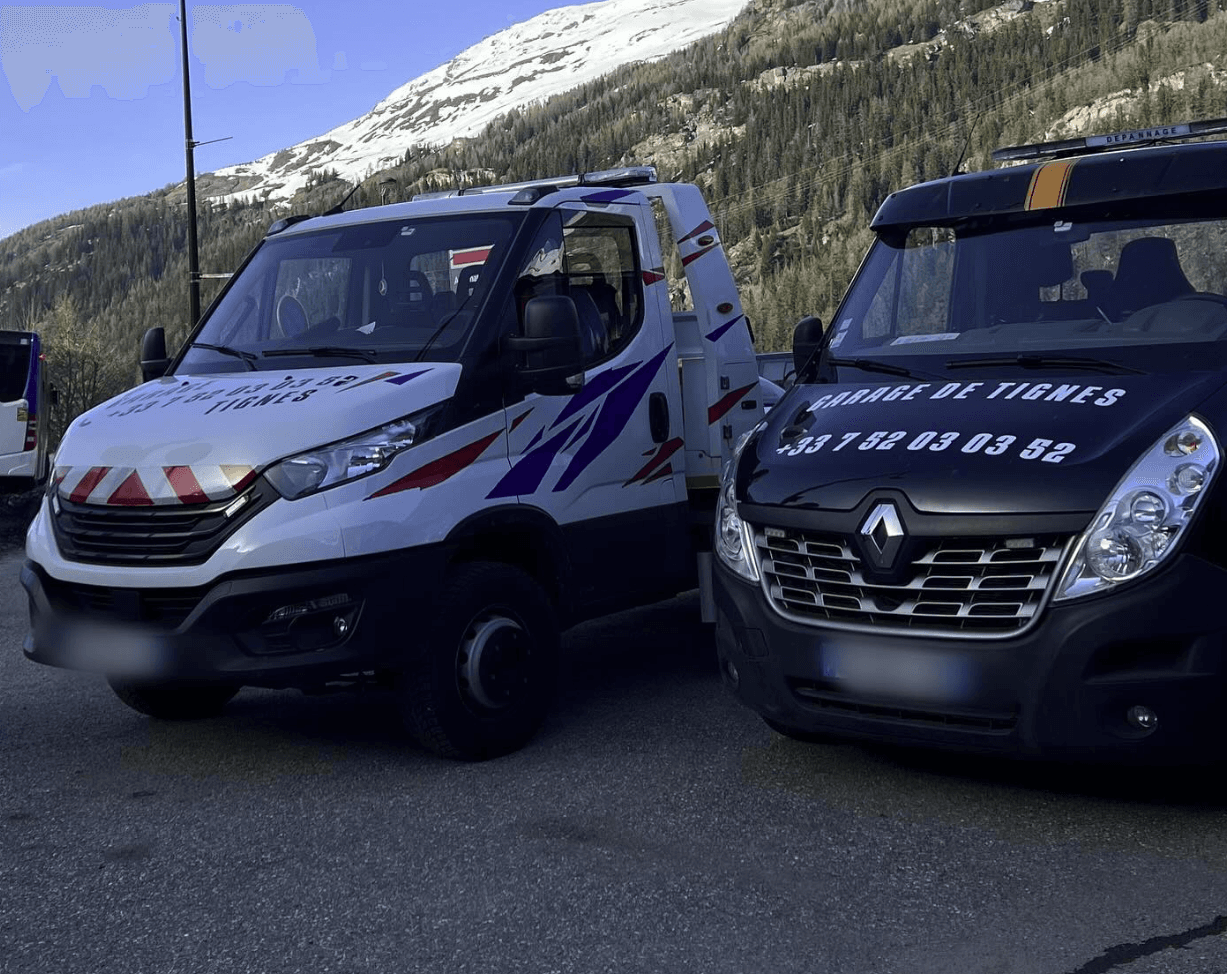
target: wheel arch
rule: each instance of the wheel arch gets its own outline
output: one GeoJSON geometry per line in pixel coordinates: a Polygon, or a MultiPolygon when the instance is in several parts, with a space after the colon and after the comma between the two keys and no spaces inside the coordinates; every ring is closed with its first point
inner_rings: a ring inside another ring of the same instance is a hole
{"type": "Polygon", "coordinates": [[[480,511],[462,520],[448,535],[447,541],[453,552],[449,561],[451,565],[482,561],[498,562],[520,568],[541,586],[560,617],[570,616],[572,609],[572,593],[567,580],[570,574],[567,550],[562,530],[552,517],[539,508],[522,505],[501,505],[480,511]]]}

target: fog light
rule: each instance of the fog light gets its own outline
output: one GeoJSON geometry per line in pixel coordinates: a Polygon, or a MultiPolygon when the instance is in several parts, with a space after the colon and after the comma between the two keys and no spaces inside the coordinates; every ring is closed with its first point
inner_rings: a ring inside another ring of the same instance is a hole
{"type": "Polygon", "coordinates": [[[1127,718],[1130,724],[1147,732],[1151,732],[1157,728],[1158,722],[1157,714],[1151,709],[1143,705],[1134,705],[1127,710],[1127,718]]]}
{"type": "Polygon", "coordinates": [[[335,634],[339,637],[344,637],[350,632],[350,622],[344,616],[336,616],[333,621],[333,627],[335,634]]]}
{"type": "Polygon", "coordinates": [[[282,606],[272,612],[264,621],[265,625],[289,620],[310,613],[337,607],[348,604],[351,600],[347,593],[338,593],[329,596],[300,603],[282,606]]]}
{"type": "Polygon", "coordinates": [[[736,667],[731,660],[726,659],[724,662],[724,671],[731,683],[735,688],[739,683],[739,673],[736,667]]]}

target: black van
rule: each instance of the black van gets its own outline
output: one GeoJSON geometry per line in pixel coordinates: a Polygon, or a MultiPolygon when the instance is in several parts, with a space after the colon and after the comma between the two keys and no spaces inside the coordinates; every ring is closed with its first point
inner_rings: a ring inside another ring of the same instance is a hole
{"type": "Polygon", "coordinates": [[[1226,119],[998,150],[997,159],[1037,161],[920,184],[889,196],[871,223],[877,237],[829,327],[803,319],[794,335],[798,382],[741,444],[723,478],[716,547],[717,647],[725,683],[780,732],[803,739],[831,735],[998,752],[1175,759],[1218,753],[1227,701],[1227,488],[1218,480],[1227,404],[1227,142],[1188,140],[1227,131],[1226,119]]]}

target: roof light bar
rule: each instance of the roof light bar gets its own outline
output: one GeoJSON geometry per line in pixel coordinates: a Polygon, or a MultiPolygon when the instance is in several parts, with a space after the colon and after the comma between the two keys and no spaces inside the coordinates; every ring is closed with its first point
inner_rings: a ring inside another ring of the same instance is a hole
{"type": "Polygon", "coordinates": [[[998,148],[992,152],[992,158],[996,161],[1023,160],[1107,150],[1149,144],[1161,141],[1188,139],[1227,132],[1227,117],[1209,120],[1122,131],[1108,134],[1074,138],[1042,143],[998,148]]]}
{"type": "Polygon", "coordinates": [[[488,186],[468,187],[461,189],[419,194],[412,197],[415,201],[450,197],[460,195],[477,195],[489,193],[517,192],[538,187],[549,187],[555,190],[585,186],[625,187],[648,184],[657,182],[657,173],[654,166],[630,166],[620,168],[488,186]]]}

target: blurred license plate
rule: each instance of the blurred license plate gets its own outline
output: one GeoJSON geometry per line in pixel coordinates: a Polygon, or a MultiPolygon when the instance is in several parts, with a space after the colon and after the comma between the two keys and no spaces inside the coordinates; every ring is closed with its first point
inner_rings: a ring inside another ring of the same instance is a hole
{"type": "Polygon", "coordinates": [[[918,701],[953,703],[967,701],[975,691],[975,670],[972,661],[962,654],[942,651],[924,651],[903,648],[893,649],[870,646],[828,645],[822,649],[822,677],[854,692],[918,701]]]}
{"type": "Polygon", "coordinates": [[[106,624],[87,623],[75,620],[59,626],[54,635],[54,641],[65,664],[72,668],[101,672],[109,675],[140,676],[154,676],[162,670],[167,662],[164,647],[156,635],[146,630],[106,624]]]}

